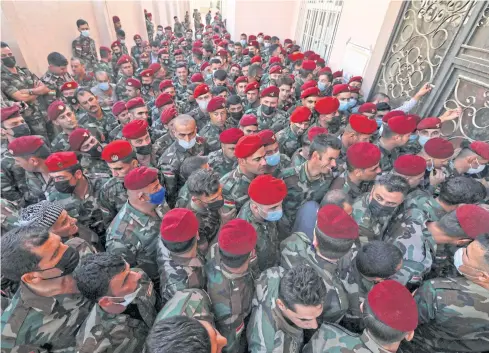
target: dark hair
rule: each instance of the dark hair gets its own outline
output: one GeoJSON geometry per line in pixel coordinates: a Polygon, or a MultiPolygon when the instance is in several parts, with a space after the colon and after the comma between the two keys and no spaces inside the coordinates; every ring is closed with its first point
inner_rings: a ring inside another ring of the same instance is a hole
{"type": "Polygon", "coordinates": [[[49,231],[45,227],[33,226],[22,226],[11,230],[1,237],[1,256],[2,276],[13,281],[19,281],[24,274],[38,270],[38,265],[41,259],[38,255],[32,253],[30,249],[41,246],[49,239],[49,231]]]}
{"type": "Polygon", "coordinates": [[[262,69],[261,65],[255,63],[251,65],[248,70],[248,77],[254,77],[261,71],[263,71],[263,67],[262,69]]]}
{"type": "Polygon", "coordinates": [[[279,40],[279,37],[275,36],[273,36],[272,35],[271,40],[279,40]]]}
{"type": "Polygon", "coordinates": [[[110,50],[102,48],[99,49],[101,58],[107,58],[109,56],[110,50]]]}
{"type": "Polygon", "coordinates": [[[115,255],[105,252],[100,252],[102,253],[90,254],[84,257],[80,262],[73,273],[73,276],[82,295],[95,302],[105,295],[110,295],[110,282],[114,276],[124,271],[126,263],[122,257],[123,256],[115,255]]]}
{"type": "Polygon", "coordinates": [[[468,238],[468,236],[461,227],[456,215],[456,211],[452,211],[444,215],[437,223],[438,226],[447,236],[459,238],[468,238]]]}
{"type": "MultiPolygon", "coordinates": [[[[213,49],[212,45],[208,44],[205,44],[203,47],[203,49],[207,51],[208,52],[213,53],[213,49]]],[[[219,60],[218,58],[217,60],[219,60]]]]}
{"type": "Polygon", "coordinates": [[[206,156],[192,156],[185,159],[180,167],[180,176],[185,180],[187,180],[193,172],[202,168],[203,165],[208,163],[208,157],[206,156]]]}
{"type": "Polygon", "coordinates": [[[175,316],[161,320],[155,322],[146,340],[146,347],[149,353],[166,353],[170,352],[189,353],[211,353],[211,344],[209,335],[205,327],[196,319],[184,316],[175,316]]]}
{"type": "Polygon", "coordinates": [[[354,239],[339,239],[331,237],[321,231],[316,227],[315,230],[316,237],[318,244],[319,252],[324,256],[328,258],[334,259],[338,259],[345,255],[351,248],[354,242],[354,239]]]}
{"type": "Polygon", "coordinates": [[[219,70],[221,69],[217,70],[216,70],[213,75],[213,78],[222,81],[226,80],[227,76],[227,72],[224,70],[219,70]]]}
{"type": "Polygon", "coordinates": [[[271,52],[272,54],[276,49],[280,47],[278,44],[273,44],[269,46],[268,48],[268,52],[271,56],[271,52]]]}
{"type": "Polygon", "coordinates": [[[1,41],[0,47],[3,48],[9,48],[9,45],[5,42],[1,41]]]}
{"type": "Polygon", "coordinates": [[[350,195],[341,189],[332,189],[334,190],[329,190],[324,196],[322,200],[320,205],[321,207],[330,204],[336,205],[343,208],[344,203],[352,204],[352,199],[350,195]]]}
{"type": "Polygon", "coordinates": [[[286,75],[282,75],[277,79],[276,86],[279,87],[283,85],[287,85],[291,87],[293,86],[294,82],[290,76],[286,75]]]}
{"type": "Polygon", "coordinates": [[[389,173],[380,176],[374,184],[384,186],[388,192],[399,192],[406,195],[410,189],[409,184],[405,178],[399,175],[389,173]]]}
{"type": "Polygon", "coordinates": [[[386,110],[390,111],[391,109],[390,105],[389,104],[385,102],[380,102],[382,103],[377,103],[376,106],[377,111],[386,111],[386,110]]]}
{"type": "Polygon", "coordinates": [[[238,41],[236,42],[234,42],[234,46],[242,47],[241,43],[238,41]]]}
{"type": "Polygon", "coordinates": [[[313,140],[309,149],[309,160],[315,151],[320,154],[324,153],[329,147],[336,150],[341,150],[341,144],[340,140],[332,135],[326,134],[318,134],[313,140]]]}
{"type": "Polygon", "coordinates": [[[158,79],[154,79],[152,83],[152,89],[157,92],[161,91],[159,90],[159,86],[162,81],[163,80],[158,79]]]}
{"type": "Polygon", "coordinates": [[[397,267],[402,262],[403,254],[399,248],[392,244],[381,241],[373,241],[369,241],[369,242],[361,247],[357,254],[355,261],[357,268],[361,274],[367,277],[377,277],[385,279],[395,274],[397,267]]]}
{"type": "Polygon", "coordinates": [[[78,19],[76,22],[77,27],[79,27],[86,24],[88,25],[87,21],[86,21],[82,19],[78,19]]]}
{"type": "Polygon", "coordinates": [[[231,105],[237,105],[242,103],[241,97],[240,97],[237,95],[231,95],[227,98],[227,102],[226,102],[228,109],[230,106],[231,105]]]}
{"type": "Polygon", "coordinates": [[[47,58],[48,64],[59,67],[68,65],[68,61],[65,56],[64,56],[58,52],[51,52],[48,56],[47,58]]]}
{"type": "Polygon", "coordinates": [[[203,53],[198,52],[200,53],[198,53],[192,52],[192,55],[195,56],[198,60],[202,60],[203,58],[203,53]]]}
{"type": "Polygon", "coordinates": [[[489,268],[489,233],[481,235],[480,235],[477,237],[476,237],[475,241],[478,242],[484,251],[483,259],[484,259],[486,269],[487,268],[489,268]]]}
{"type": "Polygon", "coordinates": [[[190,195],[195,196],[199,196],[203,195],[208,196],[212,195],[218,192],[220,185],[220,175],[216,172],[212,170],[208,169],[200,169],[193,172],[188,179],[187,184],[188,190],[190,195]]]}
{"type": "Polygon", "coordinates": [[[116,31],[116,35],[120,37],[124,37],[125,39],[125,31],[121,29],[119,29],[116,31]]]}
{"type": "Polygon", "coordinates": [[[187,64],[185,62],[181,61],[176,64],[176,69],[180,68],[184,68],[187,69],[187,64]]]}
{"type": "Polygon", "coordinates": [[[313,71],[311,70],[306,70],[302,68],[300,69],[299,70],[299,75],[303,78],[307,78],[308,75],[313,73],[313,71]]]}
{"type": "Polygon", "coordinates": [[[88,93],[93,96],[95,95],[87,88],[83,87],[80,87],[76,89],[75,94],[75,96],[78,100],[78,96],[84,94],[88,93]]]}
{"type": "Polygon", "coordinates": [[[470,177],[461,176],[450,178],[441,184],[440,189],[439,199],[444,203],[451,206],[462,204],[476,204],[482,202],[486,197],[487,191],[483,184],[470,177]]]}
{"type": "Polygon", "coordinates": [[[391,129],[387,123],[382,123],[383,128],[382,132],[381,137],[386,138],[391,138],[397,135],[402,135],[404,134],[399,134],[395,132],[392,130],[391,129]]]}
{"type": "Polygon", "coordinates": [[[211,94],[214,96],[216,96],[225,91],[229,93],[227,86],[215,86],[211,88],[211,94]]]}
{"type": "Polygon", "coordinates": [[[378,343],[383,344],[390,344],[402,341],[405,336],[408,332],[403,332],[390,327],[379,320],[373,312],[370,307],[367,300],[365,300],[363,306],[363,318],[366,330],[373,336],[378,343]]]}
{"type": "Polygon", "coordinates": [[[333,80],[333,76],[331,72],[325,71],[327,72],[322,72],[317,76],[327,76],[328,80],[329,83],[330,81],[330,84],[333,80]]]}
{"type": "Polygon", "coordinates": [[[209,63],[210,64],[220,64],[222,63],[220,59],[216,58],[214,58],[210,60],[209,63]]]}
{"type": "Polygon", "coordinates": [[[160,44],[158,41],[154,40],[151,42],[151,46],[154,47],[159,47],[159,43],[160,44]]]}
{"type": "Polygon", "coordinates": [[[279,287],[278,298],[283,302],[285,306],[295,312],[295,305],[297,304],[307,306],[317,306],[322,304],[325,296],[326,296],[326,288],[324,282],[314,269],[305,265],[300,265],[287,271],[284,276],[280,281],[279,287]]]}
{"type": "Polygon", "coordinates": [[[251,60],[248,58],[244,58],[241,63],[241,68],[243,68],[247,66],[250,66],[251,64],[251,60]]]}

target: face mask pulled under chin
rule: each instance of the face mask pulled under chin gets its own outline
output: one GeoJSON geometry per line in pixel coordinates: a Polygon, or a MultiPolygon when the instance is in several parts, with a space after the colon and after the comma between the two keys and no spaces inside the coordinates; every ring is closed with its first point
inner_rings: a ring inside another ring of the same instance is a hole
{"type": "Polygon", "coordinates": [[[467,174],[477,174],[483,171],[486,167],[486,165],[481,165],[478,160],[477,158],[476,161],[477,164],[479,166],[475,168],[470,167],[467,172],[467,174]]]}
{"type": "Polygon", "coordinates": [[[68,247],[59,261],[55,266],[47,269],[35,271],[38,272],[42,272],[56,268],[60,269],[63,272],[58,276],[43,279],[46,280],[58,278],[70,274],[74,271],[78,264],[80,259],[79,254],[74,248],[68,247]]]}
{"type": "Polygon", "coordinates": [[[139,285],[137,289],[132,293],[126,295],[122,297],[107,297],[107,298],[112,300],[110,301],[124,299],[124,301],[115,303],[115,304],[120,305],[126,307],[130,304],[137,298],[138,294],[141,289],[141,285],[139,285]]]}

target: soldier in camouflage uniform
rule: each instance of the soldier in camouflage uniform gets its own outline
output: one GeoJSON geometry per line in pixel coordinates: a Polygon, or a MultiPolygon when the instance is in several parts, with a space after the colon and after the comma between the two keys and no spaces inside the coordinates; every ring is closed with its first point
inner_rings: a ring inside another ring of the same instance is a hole
{"type": "Polygon", "coordinates": [[[179,208],[175,208],[167,213],[162,221],[160,233],[161,239],[156,247],[157,253],[156,259],[160,276],[161,292],[163,302],[169,301],[177,291],[192,288],[204,289],[206,284],[206,279],[204,269],[204,260],[198,252],[197,242],[199,225],[196,217],[190,210],[179,208]]]}
{"type": "Polygon", "coordinates": [[[260,95],[261,99],[261,105],[256,109],[246,111],[247,115],[248,113],[254,114],[257,118],[258,122],[258,126],[260,130],[271,129],[276,133],[286,127],[288,123],[288,116],[286,112],[277,109],[277,106],[279,90],[276,86],[272,86],[262,91],[260,95]]]}
{"type": "Polygon", "coordinates": [[[214,323],[214,315],[211,306],[211,301],[208,294],[203,290],[195,288],[187,288],[189,289],[178,290],[173,296],[164,306],[158,314],[154,324],[160,321],[177,316],[185,316],[190,318],[194,318],[198,320],[203,320],[214,323]]]}
{"type": "Polygon", "coordinates": [[[273,267],[262,273],[256,284],[256,289],[252,304],[253,306],[247,330],[248,349],[250,353],[269,352],[274,351],[278,352],[299,353],[303,349],[304,329],[316,329],[318,325],[317,319],[323,311],[323,299],[326,295],[326,289],[323,282],[314,269],[307,266],[301,265],[288,271],[280,267],[273,267]],[[307,316],[303,313],[306,306],[307,316]],[[289,300],[283,300],[285,294],[289,300]]]}
{"type": "MultiPolygon", "coordinates": [[[[192,83],[188,76],[188,71],[187,64],[183,62],[178,62],[175,68],[175,74],[176,78],[174,80],[174,85],[177,96],[177,100],[185,102],[187,99],[188,94],[187,92],[188,88],[192,83]]],[[[175,51],[176,54],[179,51],[175,51]]]]}
{"type": "Polygon", "coordinates": [[[275,177],[279,177],[283,170],[290,167],[291,161],[289,157],[279,151],[279,144],[273,131],[269,129],[258,132],[258,136],[262,139],[265,152],[265,158],[267,165],[265,168],[265,174],[269,174],[275,177]]]}
{"type": "Polygon", "coordinates": [[[319,134],[314,139],[310,147],[309,155],[310,159],[300,166],[286,169],[282,172],[281,176],[287,185],[288,190],[288,194],[284,202],[284,212],[288,219],[291,225],[294,223],[297,210],[307,201],[313,201],[320,202],[328,190],[333,180],[332,169],[336,166],[335,159],[339,156],[340,150],[340,144],[339,140],[332,136],[324,134],[319,134]]]}
{"type": "Polygon", "coordinates": [[[118,76],[116,83],[116,94],[119,99],[129,99],[126,92],[126,83],[127,79],[132,78],[134,74],[134,62],[132,58],[128,55],[122,55],[117,62],[118,76]]]}
{"type": "Polygon", "coordinates": [[[403,340],[412,340],[418,321],[416,303],[407,289],[395,281],[387,280],[376,285],[369,293],[364,303],[363,316],[365,320],[366,328],[361,335],[353,333],[341,326],[334,324],[323,324],[304,348],[302,352],[307,353],[337,352],[348,353],[358,352],[363,353],[390,353],[397,349],[403,340]],[[394,311],[397,315],[392,315],[394,311]]]}
{"type": "Polygon", "coordinates": [[[70,150],[76,152],[79,160],[80,165],[84,174],[110,174],[110,170],[105,162],[101,158],[103,147],[95,136],[91,135],[89,130],[81,128],[77,128],[69,135],[70,150]]]}
{"type": "Polygon", "coordinates": [[[118,101],[113,104],[111,111],[118,123],[115,127],[109,134],[109,141],[119,140],[122,139],[122,130],[125,125],[130,122],[131,118],[127,109],[126,105],[124,101],[118,101]]]}
{"type": "Polygon", "coordinates": [[[208,157],[208,162],[210,167],[215,171],[222,177],[234,169],[237,165],[237,160],[234,154],[235,147],[239,139],[245,135],[240,129],[236,128],[231,128],[226,130],[219,135],[220,149],[210,153],[208,157]]]}
{"type": "Polygon", "coordinates": [[[301,106],[296,108],[290,117],[290,124],[285,128],[277,133],[277,139],[280,147],[280,151],[289,157],[291,157],[296,150],[301,146],[301,139],[302,135],[306,132],[309,127],[311,114],[311,111],[306,107],[301,106]]]}
{"type": "MultiPolygon", "coordinates": [[[[69,135],[79,126],[77,118],[75,114],[70,107],[60,100],[55,100],[48,108],[47,112],[48,118],[52,121],[53,125],[57,126],[60,131],[51,143],[51,150],[54,152],[68,151],[70,149],[69,140],[69,135]]],[[[99,130],[95,127],[90,127],[94,134],[99,130]]]]}
{"type": "Polygon", "coordinates": [[[102,352],[109,350],[123,350],[127,352],[140,352],[143,348],[146,337],[153,324],[157,314],[157,294],[148,276],[141,269],[131,269],[121,256],[105,253],[101,253],[83,258],[73,275],[82,294],[95,303],[90,313],[80,328],[76,337],[77,347],[77,352],[83,353],[102,352]],[[135,310],[129,310],[128,305],[138,308],[135,310]]]}
{"type": "Polygon", "coordinates": [[[75,353],[75,334],[90,311],[93,303],[78,292],[76,283],[71,274],[78,264],[79,256],[75,250],[60,242],[60,237],[42,228],[30,226],[17,228],[2,236],[1,240],[2,262],[2,274],[5,278],[15,281],[20,281],[20,287],[13,298],[9,307],[3,312],[1,320],[2,328],[1,337],[3,352],[32,352],[75,353]],[[21,260],[25,265],[19,266],[21,260]]]}
{"type": "Polygon", "coordinates": [[[156,257],[159,229],[161,220],[168,209],[165,203],[165,190],[159,182],[157,170],[145,167],[139,167],[130,171],[124,178],[124,185],[127,190],[128,200],[111,223],[106,235],[106,246],[107,252],[118,255],[122,255],[131,267],[138,267],[144,270],[159,289],[159,279],[156,261],[156,257]]]}
{"type": "Polygon", "coordinates": [[[300,69],[298,75],[295,76],[294,90],[296,99],[302,98],[301,96],[302,90],[301,92],[301,87],[304,83],[313,79],[314,77],[313,71],[315,70],[316,66],[315,62],[311,60],[307,60],[303,61],[300,69]]]}
{"type": "Polygon", "coordinates": [[[87,63],[88,69],[92,69],[98,61],[96,45],[94,40],[89,37],[89,27],[88,23],[84,20],[81,19],[76,22],[79,31],[81,35],[72,41],[72,57],[80,59],[87,63]]]}
{"type": "Polygon", "coordinates": [[[96,63],[94,68],[94,72],[101,71],[106,72],[109,76],[112,83],[115,77],[112,63],[112,54],[110,48],[101,45],[100,50],[100,62],[96,63]]]}
{"type": "Polygon", "coordinates": [[[90,89],[97,84],[94,73],[93,71],[87,71],[87,65],[83,59],[72,57],[70,63],[71,69],[73,73],[74,81],[78,83],[80,87],[87,88],[85,89],[90,89]]]}
{"type": "Polygon", "coordinates": [[[207,111],[210,116],[210,121],[199,131],[199,135],[205,138],[211,152],[217,151],[221,148],[220,137],[221,133],[223,132],[227,125],[227,120],[226,101],[223,97],[217,96],[212,98],[209,102],[207,107],[207,111]]]}
{"type": "Polygon", "coordinates": [[[227,344],[223,351],[225,353],[244,353],[246,349],[246,337],[245,332],[247,320],[251,310],[252,299],[255,286],[249,262],[255,260],[253,253],[257,239],[257,235],[252,225],[243,220],[235,219],[223,226],[219,233],[219,242],[211,247],[208,254],[205,268],[207,276],[207,290],[211,299],[213,312],[215,316],[216,327],[227,340],[227,344]]]}
{"type": "Polygon", "coordinates": [[[2,197],[0,200],[1,209],[0,216],[0,222],[2,234],[6,233],[17,226],[17,223],[19,219],[19,211],[20,209],[16,202],[10,201],[2,197]]]}
{"type": "Polygon", "coordinates": [[[135,44],[132,48],[131,46],[131,57],[135,60],[137,65],[139,65],[139,59],[141,54],[143,53],[142,40],[141,36],[138,34],[137,34],[133,36],[133,41],[134,39],[135,44]]]}
{"type": "Polygon", "coordinates": [[[39,79],[56,94],[52,94],[43,96],[45,98],[43,110],[47,108],[56,98],[59,94],[59,90],[61,86],[65,83],[74,81],[74,79],[68,71],[67,73],[68,60],[61,54],[57,52],[53,52],[49,54],[47,59],[49,64],[48,69],[44,75],[39,79]]]}
{"type": "Polygon", "coordinates": [[[187,114],[191,116],[195,119],[198,129],[201,130],[206,124],[210,119],[209,115],[206,109],[208,104],[212,97],[207,84],[200,84],[195,88],[194,93],[194,97],[199,105],[199,109],[198,107],[187,114]]]}

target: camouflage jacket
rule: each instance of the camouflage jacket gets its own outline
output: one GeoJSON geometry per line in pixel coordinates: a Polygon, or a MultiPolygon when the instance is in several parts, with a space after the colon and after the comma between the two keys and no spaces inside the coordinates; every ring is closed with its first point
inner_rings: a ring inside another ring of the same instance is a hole
{"type": "MultiPolygon", "coordinates": [[[[141,46],[134,45],[136,46],[131,47],[131,55],[135,60],[138,65],[139,65],[139,60],[141,53],[142,55],[143,49],[141,46]]],[[[119,94],[118,97],[120,98],[119,94]]]]}
{"type": "Polygon", "coordinates": [[[361,196],[361,195],[365,193],[370,192],[375,182],[376,181],[365,181],[358,185],[352,182],[346,170],[342,175],[336,178],[333,182],[331,186],[331,190],[335,190],[339,189],[342,190],[350,196],[354,200],[361,196]]]}
{"type": "Polygon", "coordinates": [[[97,85],[97,80],[96,82],[95,76],[93,72],[87,72],[82,76],[74,76],[74,80],[77,82],[80,87],[83,87],[91,90],[91,88],[97,85]]]}
{"type": "Polygon", "coordinates": [[[98,60],[97,51],[95,41],[91,38],[80,35],[80,36],[73,40],[72,45],[72,56],[81,59],[85,61],[88,69],[94,68],[92,67],[97,64],[98,60]]]}
{"type": "Polygon", "coordinates": [[[41,173],[35,172],[25,172],[25,179],[27,188],[27,192],[24,197],[27,204],[33,204],[38,202],[47,198],[47,195],[51,194],[55,189],[53,180],[51,178],[46,182],[41,173]]]}
{"type": "Polygon", "coordinates": [[[300,100],[301,90],[301,88],[300,88],[305,82],[305,80],[301,77],[298,75],[296,75],[293,88],[293,91],[295,95],[296,100],[300,100]]]}
{"type": "Polygon", "coordinates": [[[176,35],[178,34],[182,35],[184,30],[183,24],[180,22],[176,22],[174,25],[174,31],[176,35]]]}
{"type": "Polygon", "coordinates": [[[195,119],[199,132],[210,120],[210,118],[209,113],[205,113],[199,108],[197,108],[193,110],[187,113],[185,113],[191,116],[195,119]]]}
{"type": "Polygon", "coordinates": [[[79,152],[78,155],[80,159],[80,165],[82,169],[85,174],[105,174],[110,175],[111,171],[107,164],[104,160],[90,156],[88,153],[79,152]]]}
{"type": "Polygon", "coordinates": [[[131,353],[141,352],[144,346],[145,340],[155,320],[157,313],[155,306],[157,301],[157,295],[154,290],[153,284],[145,273],[139,269],[132,269],[136,272],[141,273],[142,277],[139,281],[140,288],[137,296],[131,304],[136,306],[143,320],[134,317],[128,313],[124,312],[120,314],[112,314],[108,313],[101,308],[98,303],[94,305],[90,313],[80,328],[76,337],[77,353],[87,353],[124,352],[131,353]]]}
{"type": "Polygon", "coordinates": [[[264,271],[269,268],[279,265],[279,237],[277,225],[278,222],[271,222],[264,220],[258,220],[251,211],[250,206],[250,201],[247,201],[238,213],[237,218],[244,219],[253,225],[257,233],[257,242],[255,247],[257,259],[257,263],[260,271],[264,271]]]}
{"type": "Polygon", "coordinates": [[[2,234],[4,234],[14,228],[18,226],[15,224],[18,222],[20,209],[17,203],[8,200],[2,197],[0,200],[1,211],[0,214],[0,222],[2,234]]]}
{"type": "Polygon", "coordinates": [[[287,99],[289,100],[280,101],[280,99],[277,106],[277,109],[287,112],[290,109],[295,105],[295,101],[291,98],[287,99]]]}
{"type": "Polygon", "coordinates": [[[102,109],[103,117],[100,119],[95,118],[87,112],[82,113],[79,117],[78,121],[80,126],[82,126],[89,130],[96,129],[102,133],[103,133],[103,140],[99,142],[106,142],[109,138],[109,134],[114,128],[118,126],[118,122],[117,121],[111,112],[102,109]]]}
{"type": "Polygon", "coordinates": [[[145,21],[148,38],[148,39],[150,43],[153,41],[154,35],[154,25],[150,19],[146,18],[145,21]]]}
{"type": "Polygon", "coordinates": [[[292,130],[290,125],[285,128],[279,131],[276,135],[277,140],[279,144],[281,153],[283,153],[290,157],[291,157],[298,148],[301,147],[301,140],[300,142],[301,137],[295,134],[292,130]]]}
{"type": "Polygon", "coordinates": [[[226,208],[231,209],[236,209],[238,213],[241,208],[249,199],[248,188],[252,180],[251,180],[244,174],[240,170],[239,166],[230,172],[223,176],[220,180],[222,187],[222,193],[224,200],[226,208]]]}
{"type": "Polygon", "coordinates": [[[184,316],[195,319],[208,321],[214,325],[214,319],[211,305],[211,301],[208,294],[203,290],[195,288],[190,288],[177,291],[161,310],[156,317],[155,323],[165,319],[177,316],[184,316]]]}
{"type": "Polygon", "coordinates": [[[303,346],[304,335],[303,330],[290,323],[283,315],[276,304],[280,282],[286,271],[280,267],[273,267],[262,273],[256,284],[256,289],[252,304],[252,311],[246,331],[249,353],[279,352],[282,353],[300,353],[303,346]]]}
{"type": "Polygon", "coordinates": [[[39,79],[44,83],[44,84],[52,90],[56,92],[56,94],[50,95],[45,95],[43,96],[45,100],[46,108],[54,101],[60,96],[60,88],[64,83],[74,81],[73,77],[70,73],[66,72],[62,76],[58,76],[48,71],[39,79]]]}
{"type": "MultiPolygon", "coordinates": [[[[80,255],[80,259],[81,259],[88,255],[97,253],[98,252],[96,248],[90,243],[80,237],[76,236],[71,238],[70,238],[65,241],[65,239],[62,239],[63,243],[67,245],[74,249],[80,255]]],[[[84,227],[82,226],[80,225],[80,227],[84,227]]]]}
{"type": "Polygon", "coordinates": [[[288,114],[284,111],[278,110],[271,116],[266,117],[263,115],[261,105],[257,108],[246,111],[246,114],[252,114],[256,115],[258,123],[259,130],[271,129],[276,133],[285,128],[289,123],[289,119],[288,114]]]}
{"type": "Polygon", "coordinates": [[[209,211],[205,209],[201,209],[197,207],[190,199],[190,195],[186,205],[182,206],[182,207],[190,209],[196,216],[199,222],[199,236],[198,245],[200,254],[204,256],[207,254],[209,246],[217,241],[217,235],[220,228],[222,224],[222,220],[219,211],[209,211]]]}
{"type": "Polygon", "coordinates": [[[1,150],[2,148],[0,166],[0,186],[2,198],[12,201],[21,202],[28,190],[26,182],[25,170],[16,164],[12,154],[8,151],[7,146],[2,143],[1,150]]]}
{"type": "Polygon", "coordinates": [[[323,323],[310,340],[305,346],[302,353],[340,352],[343,353],[392,353],[392,351],[386,349],[379,345],[366,330],[360,335],[351,332],[339,325],[323,323]]]}
{"type": "Polygon", "coordinates": [[[417,304],[419,316],[419,323],[415,332],[415,336],[411,344],[402,345],[403,351],[405,346],[410,346],[415,349],[405,351],[412,352],[478,352],[487,351],[488,347],[489,327],[489,291],[481,286],[463,277],[456,278],[440,278],[427,281],[417,290],[414,296],[417,304]]]}
{"type": "Polygon", "coordinates": [[[100,61],[96,63],[94,68],[94,72],[101,71],[106,72],[111,80],[112,81],[114,77],[114,72],[113,68],[112,63],[101,61],[100,61]]]}
{"type": "Polygon", "coordinates": [[[294,153],[291,158],[291,162],[290,167],[297,167],[301,165],[307,161],[307,159],[302,156],[301,151],[302,153],[302,148],[298,148],[294,153]]]}
{"type": "Polygon", "coordinates": [[[132,206],[128,201],[121,209],[108,228],[106,236],[106,246],[107,252],[124,257],[131,267],[137,267],[143,269],[156,284],[159,278],[156,260],[157,246],[160,235],[160,230],[161,220],[163,216],[167,211],[164,205],[158,206],[155,210],[157,216],[151,216],[143,213],[132,206]]]}
{"type": "Polygon", "coordinates": [[[313,246],[311,241],[304,232],[296,232],[280,243],[281,255],[280,265],[286,269],[290,269],[301,264],[305,264],[315,269],[319,276],[322,278],[327,290],[327,296],[324,298],[322,319],[327,322],[339,322],[348,309],[349,305],[348,297],[339,277],[337,264],[329,261],[320,256],[313,246]]]}
{"type": "Polygon", "coordinates": [[[116,80],[116,94],[118,98],[119,99],[124,100],[128,100],[128,96],[126,94],[126,80],[131,77],[129,77],[123,76],[125,75],[120,75],[116,80]]]}
{"type": "Polygon", "coordinates": [[[71,147],[70,148],[69,139],[69,134],[63,131],[60,131],[51,142],[51,150],[53,153],[56,152],[62,152],[69,151],[71,147]]]}
{"type": "Polygon", "coordinates": [[[380,139],[375,142],[375,143],[379,148],[381,151],[381,156],[380,165],[379,165],[382,171],[382,173],[386,173],[392,170],[393,169],[393,165],[395,161],[399,155],[399,152],[397,148],[392,149],[394,150],[389,151],[385,149],[382,145],[382,144],[380,139]]]}
{"type": "Polygon", "coordinates": [[[75,353],[75,336],[80,326],[88,315],[93,305],[91,301],[79,293],[73,294],[61,294],[50,297],[39,296],[30,290],[22,281],[19,289],[13,298],[10,305],[3,313],[1,317],[2,328],[1,339],[2,352],[9,353],[40,352],[45,353],[75,353]]]}
{"type": "Polygon", "coordinates": [[[228,272],[222,263],[218,244],[214,244],[209,250],[206,260],[205,270],[207,277],[207,291],[211,299],[212,305],[212,310],[215,316],[216,327],[221,334],[227,339],[227,344],[223,351],[233,353],[245,352],[245,320],[251,312],[251,305],[255,287],[253,277],[251,271],[249,270],[242,274],[235,274],[228,272]]]}
{"type": "Polygon", "coordinates": [[[103,185],[100,191],[99,196],[100,204],[110,213],[110,217],[114,218],[117,214],[120,211],[127,201],[127,191],[124,187],[123,181],[115,177],[112,177],[103,185]]]}
{"type": "Polygon", "coordinates": [[[233,170],[237,165],[237,160],[231,160],[224,156],[222,149],[219,149],[208,154],[208,163],[210,167],[222,177],[233,170]]]}
{"type": "Polygon", "coordinates": [[[161,287],[161,295],[164,303],[171,299],[175,294],[178,291],[190,288],[205,289],[206,281],[206,277],[204,269],[204,259],[199,255],[192,258],[188,258],[172,253],[166,248],[161,240],[159,240],[156,247],[157,253],[157,261],[161,287]]]}
{"type": "Polygon", "coordinates": [[[209,146],[209,151],[212,152],[221,149],[221,143],[219,139],[220,133],[224,131],[225,128],[220,128],[216,126],[209,121],[200,131],[199,129],[199,135],[205,138],[209,146]]]}
{"type": "Polygon", "coordinates": [[[174,83],[175,90],[177,95],[176,98],[179,101],[187,101],[188,99],[188,94],[187,92],[188,86],[192,84],[192,83],[188,77],[186,84],[185,85],[180,82],[177,77],[177,79],[173,81],[174,83]]]}
{"type": "Polygon", "coordinates": [[[314,180],[310,180],[307,173],[307,163],[305,163],[297,167],[292,167],[284,170],[281,175],[287,186],[288,192],[283,204],[285,214],[291,223],[292,225],[294,221],[296,213],[300,207],[306,202],[311,200],[320,203],[322,199],[328,190],[333,180],[332,175],[326,175],[322,174],[314,180]]]}

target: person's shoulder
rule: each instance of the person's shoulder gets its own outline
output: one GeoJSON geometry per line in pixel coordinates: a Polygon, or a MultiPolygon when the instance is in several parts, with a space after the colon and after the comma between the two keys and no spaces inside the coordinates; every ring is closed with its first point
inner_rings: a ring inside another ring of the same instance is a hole
{"type": "Polygon", "coordinates": [[[286,180],[298,175],[302,166],[302,165],[298,166],[292,166],[281,171],[280,177],[285,181],[287,181],[286,180]]]}

